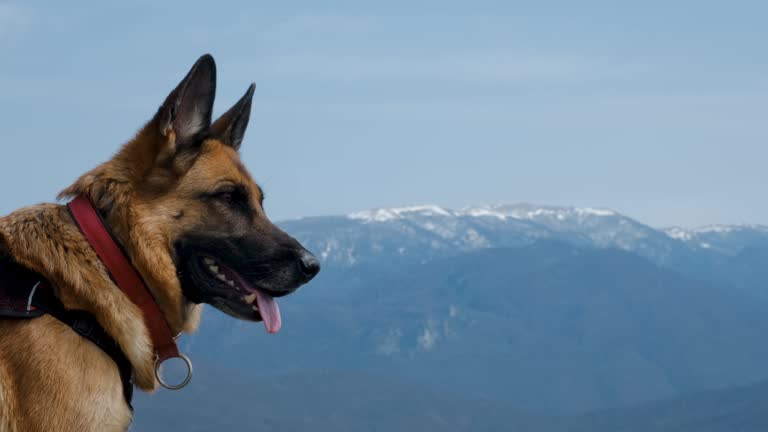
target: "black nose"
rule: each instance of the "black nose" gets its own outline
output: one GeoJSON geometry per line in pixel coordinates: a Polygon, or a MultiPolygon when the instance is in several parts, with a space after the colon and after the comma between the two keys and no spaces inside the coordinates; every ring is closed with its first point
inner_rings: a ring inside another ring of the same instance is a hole
{"type": "Polygon", "coordinates": [[[305,279],[304,282],[307,282],[314,278],[320,271],[320,263],[316,257],[310,253],[306,251],[301,251],[299,258],[299,266],[302,273],[305,279]]]}

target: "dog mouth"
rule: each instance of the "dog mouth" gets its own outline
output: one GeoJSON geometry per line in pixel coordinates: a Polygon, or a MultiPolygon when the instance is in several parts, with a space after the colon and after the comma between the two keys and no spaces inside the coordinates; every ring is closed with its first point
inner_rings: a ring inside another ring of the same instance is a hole
{"type": "Polygon", "coordinates": [[[214,305],[225,312],[238,317],[263,322],[268,333],[278,333],[282,325],[282,320],[278,304],[274,297],[282,293],[271,293],[266,289],[254,286],[250,283],[239,273],[219,260],[209,256],[203,256],[199,261],[211,282],[219,287],[224,295],[218,296],[213,300],[214,305]]]}

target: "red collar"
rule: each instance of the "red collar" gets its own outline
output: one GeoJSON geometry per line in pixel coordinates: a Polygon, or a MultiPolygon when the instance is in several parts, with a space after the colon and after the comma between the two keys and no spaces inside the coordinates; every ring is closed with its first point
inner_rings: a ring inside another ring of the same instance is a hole
{"type": "Polygon", "coordinates": [[[70,212],[76,223],[107,269],[116,285],[128,296],[130,300],[140,308],[151,337],[157,359],[156,367],[165,360],[172,358],[181,357],[173,336],[172,332],[159,307],[146,285],[121,248],[107,229],[104,222],[88,198],[81,194],[67,204],[70,212]]]}

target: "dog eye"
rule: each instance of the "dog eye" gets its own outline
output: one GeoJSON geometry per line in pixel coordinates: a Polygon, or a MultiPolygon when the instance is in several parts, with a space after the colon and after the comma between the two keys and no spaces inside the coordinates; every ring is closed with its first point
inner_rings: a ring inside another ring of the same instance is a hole
{"type": "Polygon", "coordinates": [[[212,194],[214,199],[215,199],[222,203],[232,207],[241,205],[242,203],[246,201],[247,193],[243,189],[238,187],[232,188],[225,188],[219,191],[212,194]]]}
{"type": "Polygon", "coordinates": [[[221,200],[229,204],[233,203],[234,201],[234,196],[233,192],[220,192],[217,197],[221,200]]]}
{"type": "Polygon", "coordinates": [[[224,190],[216,193],[215,194],[215,198],[227,204],[231,204],[235,202],[236,201],[236,197],[235,196],[236,192],[233,190],[224,190]]]}

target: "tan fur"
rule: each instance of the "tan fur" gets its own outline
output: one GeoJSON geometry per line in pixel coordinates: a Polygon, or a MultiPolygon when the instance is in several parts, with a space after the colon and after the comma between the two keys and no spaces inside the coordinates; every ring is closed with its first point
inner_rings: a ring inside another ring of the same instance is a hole
{"type": "Polygon", "coordinates": [[[95,431],[125,431],[131,420],[131,414],[124,402],[119,375],[110,358],[99,348],[53,318],[46,316],[33,320],[0,321],[0,334],[11,334],[15,337],[0,337],[0,432],[95,431]],[[19,349],[19,339],[24,341],[23,349],[19,349]],[[76,365],[88,365],[88,367],[73,367],[76,365]]]}

